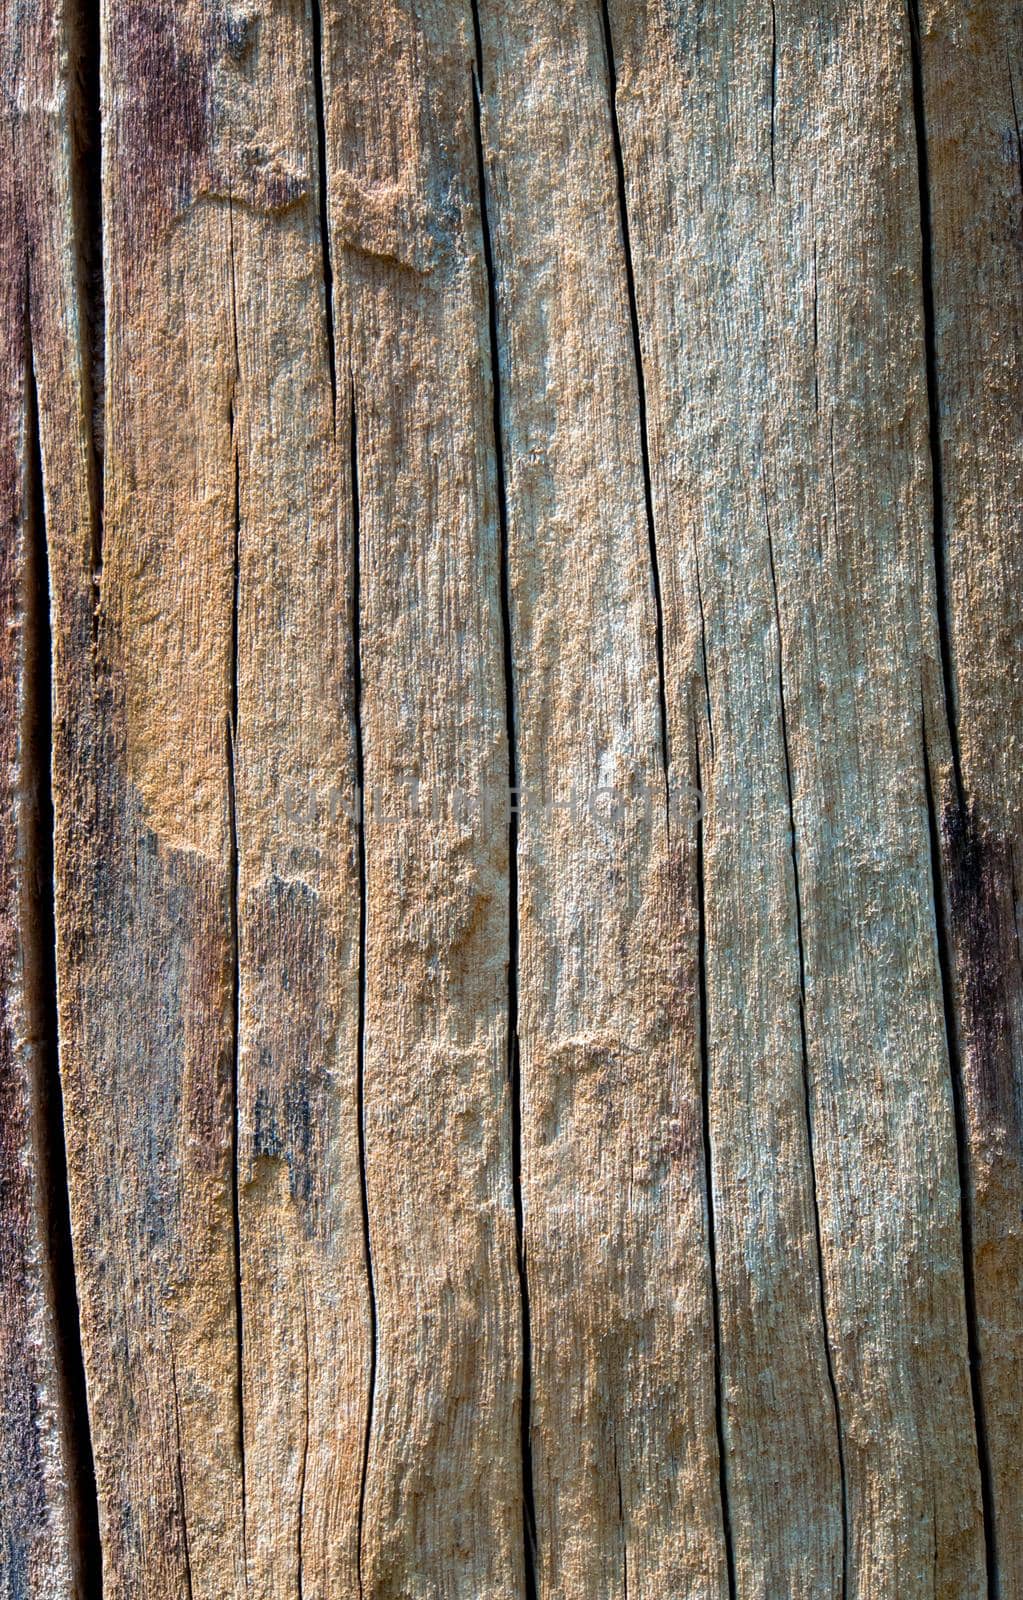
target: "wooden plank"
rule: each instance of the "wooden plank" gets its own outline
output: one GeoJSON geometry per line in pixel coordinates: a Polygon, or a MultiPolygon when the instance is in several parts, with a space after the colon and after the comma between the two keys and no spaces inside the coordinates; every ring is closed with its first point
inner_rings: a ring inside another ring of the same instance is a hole
{"type": "Polygon", "coordinates": [[[304,6],[271,13],[225,23],[197,8],[114,12],[107,19],[106,265],[109,365],[101,610],[87,633],[68,598],[57,693],[71,705],[61,770],[94,778],[62,793],[58,870],[69,942],[61,969],[72,1188],[81,1249],[85,1339],[99,1474],[106,1586],[158,1594],[351,1590],[356,1582],[357,1470],[364,1428],[368,1334],[357,1159],[358,886],[352,823],[351,662],[346,606],[350,522],[332,487],[335,457],[319,229],[312,36],[304,6]],[[336,808],[302,827],[318,800],[336,808]]]}
{"type": "Polygon", "coordinates": [[[360,0],[324,11],[324,93],[327,184],[337,295],[338,352],[339,428],[351,427],[358,542],[358,720],[365,803],[363,1115],[367,1217],[374,1307],[374,1366],[362,1501],[361,1589],[364,1595],[505,1597],[521,1593],[523,1552],[519,1406],[522,1316],[516,1267],[508,1067],[508,761],[489,375],[484,359],[487,323],[470,87],[471,24],[464,5],[360,0]]]}
{"type": "Polygon", "coordinates": [[[47,2],[0,13],[0,79],[10,159],[0,165],[0,610],[0,995],[0,1423],[12,1447],[0,1490],[0,1597],[92,1600],[101,1534],[104,1595],[588,1600],[589,1596],[1011,1597],[1023,1593],[1020,1343],[1023,1059],[1019,453],[1023,66],[1018,11],[1005,0],[757,6],[741,0],[275,0],[47,2]],[[76,1395],[79,1303],[92,1441],[76,1395]],[[49,746],[53,745],[54,863],[47,863],[49,746]],[[75,1257],[63,1209],[62,1103],[75,1257]]]}
{"type": "MultiPolygon", "coordinates": [[[[5,254],[0,319],[0,517],[4,526],[0,570],[0,765],[3,777],[0,811],[0,1146],[4,1171],[0,1183],[0,1424],[10,1460],[0,1489],[0,1592],[6,1600],[44,1591],[66,1600],[75,1594],[73,1500],[69,1490],[58,1333],[55,1314],[48,1105],[56,1069],[48,975],[45,815],[48,705],[40,703],[48,688],[46,551],[36,396],[29,328],[29,254],[25,223],[14,190],[15,164],[7,159],[0,185],[0,218],[5,254]]],[[[15,134],[12,85],[4,81],[5,134],[15,134]]]]}
{"type": "Polygon", "coordinates": [[[237,1137],[247,1583],[249,1595],[357,1594],[360,1482],[369,1399],[372,1330],[363,1236],[359,1122],[360,889],[352,627],[354,533],[346,419],[335,428],[334,362],[347,369],[348,355],[334,349],[327,299],[323,176],[320,169],[316,40],[306,4],[269,7],[239,23],[232,49],[233,91],[218,137],[229,199],[232,317],[237,369],[230,405],[237,485],[232,845],[238,966],[237,1137]]]}
{"type": "Polygon", "coordinates": [[[1023,182],[1019,116],[1023,110],[1023,45],[1018,8],[997,3],[966,8],[927,3],[914,12],[918,48],[917,108],[928,325],[937,592],[944,647],[945,706],[936,681],[929,702],[928,743],[940,868],[964,1183],[968,1304],[990,1565],[1003,1600],[1023,1594],[1023,1444],[1019,1400],[1023,1387],[1023,1327],[1020,1316],[1023,1251],[1023,979],[1019,944],[1020,884],[1023,880],[1023,790],[1019,776],[1023,726],[1023,564],[1018,524],[1023,482],[1019,435],[1023,380],[1019,235],[1023,182]]]}
{"type": "Polygon", "coordinates": [[[772,564],[772,520],[763,472],[775,249],[788,243],[775,214],[770,160],[772,15],[728,6],[668,19],[662,8],[611,6],[609,17],[648,401],[654,509],[664,575],[665,646],[669,707],[689,707],[697,727],[706,810],[702,860],[706,931],[706,1091],[712,1159],[715,1262],[720,1310],[719,1402],[737,1593],[815,1595],[839,1592],[843,1573],[842,1463],[821,1289],[814,1159],[808,1116],[798,886],[795,875],[780,632],[772,564]]]}
{"type": "Polygon", "coordinates": [[[232,1592],[243,1585],[241,1454],[232,1188],[234,1023],[227,734],[232,628],[234,479],[228,411],[233,365],[227,206],[202,199],[207,133],[200,92],[213,42],[197,8],[106,9],[103,20],[103,220],[106,371],[102,520],[87,551],[69,550],[56,613],[59,717],[56,863],[62,944],[59,969],[68,1159],[101,1524],[106,1593],[232,1592]]]}
{"type": "Polygon", "coordinates": [[[724,1438],[738,1593],[979,1594],[985,1589],[982,1521],[968,1377],[953,1116],[931,902],[920,716],[934,617],[921,536],[929,521],[919,255],[915,226],[910,52],[906,19],[884,9],[650,5],[612,7],[628,193],[635,215],[641,338],[649,354],[651,437],[666,579],[665,650],[679,677],[691,672],[696,633],[709,695],[701,745],[705,789],[708,1033],[714,1207],[720,1281],[724,1438]]]}
{"type": "Polygon", "coordinates": [[[5,1444],[5,1468],[0,1485],[0,1592],[8,1600],[44,1593],[63,1600],[94,1592],[96,1544],[65,1188],[54,991],[50,757],[50,530],[88,527],[89,508],[81,362],[71,334],[78,328],[78,255],[71,201],[76,42],[62,7],[44,4],[30,11],[6,8],[0,21],[0,67],[5,153],[0,174],[0,236],[4,253],[0,313],[0,506],[4,532],[0,562],[0,675],[3,799],[0,815],[0,995],[0,1139],[4,1149],[0,1189],[0,1428],[5,1444]],[[52,411],[55,400],[66,407],[61,448],[53,449],[52,411]]]}
{"type": "Polygon", "coordinates": [[[664,730],[638,393],[619,211],[600,8],[587,2],[560,8],[482,0],[480,70],[500,368],[518,780],[523,802],[517,849],[523,1212],[532,1342],[531,1433],[539,1592],[546,1596],[724,1594],[726,1581],[714,1415],[714,1339],[704,1194],[698,1029],[696,837],[689,814],[667,827],[665,749],[669,741],[681,784],[694,773],[691,703],[679,700],[664,730]]]}

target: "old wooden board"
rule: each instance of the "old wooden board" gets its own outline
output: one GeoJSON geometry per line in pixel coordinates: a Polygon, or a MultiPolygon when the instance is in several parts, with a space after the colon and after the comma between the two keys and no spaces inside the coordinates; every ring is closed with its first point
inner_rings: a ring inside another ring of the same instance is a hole
{"type": "Polygon", "coordinates": [[[2,297],[0,1015],[0,1595],[5,1600],[678,1600],[1010,1600],[1023,1594],[1023,787],[1023,137],[1023,21],[1010,0],[800,5],[720,0],[9,0],[0,10],[2,297]]]}

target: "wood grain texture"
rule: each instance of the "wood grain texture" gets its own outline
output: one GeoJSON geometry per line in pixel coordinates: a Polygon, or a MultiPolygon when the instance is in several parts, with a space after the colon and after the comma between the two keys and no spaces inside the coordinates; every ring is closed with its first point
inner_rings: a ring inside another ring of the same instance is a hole
{"type": "MultiPolygon", "coordinates": [[[[643,451],[613,148],[604,37],[598,7],[481,4],[481,69],[496,289],[518,783],[519,1001],[524,1239],[532,1334],[531,1439],[539,1588],[544,1594],[723,1593],[725,1566],[714,1420],[714,1342],[706,1232],[697,1029],[695,835],[691,817],[680,817],[670,837],[643,451]]],[[[683,705],[673,734],[691,763],[692,736],[683,705]]]]}
{"type": "Polygon", "coordinates": [[[40,624],[47,602],[35,387],[31,346],[25,218],[17,215],[9,160],[0,197],[5,236],[22,244],[5,257],[0,364],[0,511],[4,529],[0,578],[2,657],[0,661],[0,719],[3,781],[0,838],[0,1140],[3,1166],[0,1196],[0,1418],[9,1463],[0,1492],[0,1592],[8,1600],[36,1591],[69,1598],[74,1592],[72,1515],[67,1456],[52,1261],[49,1129],[46,1110],[56,1064],[50,1049],[42,944],[47,929],[39,911],[44,893],[41,802],[45,776],[37,764],[40,667],[40,624]]]}
{"type": "Polygon", "coordinates": [[[0,80],[10,160],[0,163],[0,434],[3,804],[0,808],[0,1416],[10,1447],[0,1479],[0,1597],[54,1600],[636,1600],[962,1600],[1023,1595],[1021,795],[1020,351],[1023,67],[1018,6],[1008,0],[757,6],[746,0],[46,0],[30,10],[0,5],[0,80]]]}
{"type": "Polygon", "coordinates": [[[962,8],[927,4],[916,14],[920,175],[924,217],[923,272],[927,294],[937,600],[944,653],[944,708],[936,696],[929,732],[934,823],[937,839],[964,1186],[964,1246],[989,1555],[1004,1600],[1023,1594],[1023,1499],[1019,1407],[1023,1373],[1023,1327],[1019,1314],[1023,1261],[1023,980],[1019,936],[1023,833],[1020,745],[1023,724],[1023,599],[1021,595],[1020,505],[1023,480],[1018,434],[1022,390],[1020,229],[1023,212],[1023,151],[1020,134],[1023,35],[1018,9],[997,4],[962,8]]]}
{"type": "Polygon", "coordinates": [[[0,79],[4,148],[0,172],[0,238],[3,250],[0,302],[0,492],[3,540],[0,562],[0,722],[2,789],[0,836],[0,1421],[6,1463],[0,1479],[0,1593],[8,1600],[37,1595],[76,1600],[96,1581],[93,1500],[67,1212],[55,1013],[50,748],[51,724],[50,591],[57,546],[89,526],[89,503],[78,301],[74,166],[77,149],[75,65],[79,48],[73,21],[60,7],[0,10],[0,79]],[[53,435],[54,408],[64,410],[65,426],[58,442],[53,435]]]}
{"type": "Polygon", "coordinates": [[[691,7],[673,40],[653,7],[613,7],[610,20],[649,420],[654,513],[663,577],[665,655],[669,703],[696,730],[706,807],[702,864],[705,917],[706,1088],[720,1322],[719,1405],[737,1590],[755,1595],[835,1593],[844,1574],[842,1456],[821,1290],[816,1184],[808,1105],[801,906],[793,845],[792,787],[774,538],[785,525],[785,506],[767,477],[770,457],[769,340],[792,320],[805,332],[813,321],[808,305],[773,318],[769,298],[793,293],[789,255],[803,244],[776,201],[771,168],[772,18],[751,8],[717,8],[711,27],[691,7]],[[684,92],[692,112],[684,121],[669,115],[669,106],[684,92]]]}
{"type": "Polygon", "coordinates": [[[469,66],[472,36],[469,9],[445,3],[411,7],[387,1],[324,12],[325,177],[336,289],[339,414],[350,438],[358,546],[359,741],[364,820],[364,996],[362,1082],[365,1202],[374,1314],[373,1366],[362,1492],[362,1594],[495,1597],[521,1593],[523,1549],[519,1428],[521,1321],[516,1270],[508,1061],[508,757],[486,307],[469,66]]]}
{"type": "Polygon", "coordinates": [[[358,1124],[360,898],[351,614],[353,532],[344,429],[337,429],[323,263],[314,42],[304,6],[239,20],[231,101],[231,148],[243,154],[229,181],[232,336],[237,364],[230,409],[236,476],[233,671],[232,844],[237,975],[237,1187],[248,1593],[263,1595],[352,1593],[358,1581],[359,1486],[371,1364],[369,1298],[363,1247],[358,1124]]]}
{"type": "MultiPolygon", "coordinates": [[[[648,289],[652,417],[662,414],[654,451],[667,524],[685,560],[675,590],[689,605],[681,639],[699,627],[708,698],[705,743],[709,1085],[721,1289],[726,1443],[739,1592],[767,1594],[795,1581],[805,1593],[982,1592],[983,1551],[959,1247],[955,1136],[932,917],[920,734],[921,675],[934,615],[921,549],[929,515],[909,36],[905,18],[889,14],[728,7],[684,13],[671,41],[656,28],[656,8],[621,9],[623,125],[634,134],[641,301],[648,289]],[[789,1440],[764,1449],[766,1383],[776,1385],[789,1440]],[[777,1459],[801,1475],[777,1501],[777,1459]],[[752,981],[766,952],[764,999],[752,981]],[[690,117],[669,113],[685,91],[690,117]],[[757,1077],[742,1095],[742,1064],[757,1077]],[[750,926],[754,906],[769,926],[750,926]]],[[[676,624],[668,603],[665,646],[671,660],[676,624]]]]}

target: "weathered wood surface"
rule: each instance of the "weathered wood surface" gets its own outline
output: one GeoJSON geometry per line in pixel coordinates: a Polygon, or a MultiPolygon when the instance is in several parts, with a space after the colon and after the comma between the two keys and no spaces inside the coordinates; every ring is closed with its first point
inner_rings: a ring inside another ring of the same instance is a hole
{"type": "Polygon", "coordinates": [[[134,0],[0,7],[6,158],[0,165],[3,808],[0,824],[0,1252],[0,1596],[526,1600],[1023,1596],[1023,787],[1023,142],[1023,18],[1010,0],[755,6],[744,0],[134,0]]]}
{"type": "MultiPolygon", "coordinates": [[[[57,1053],[50,771],[51,678],[68,669],[67,651],[51,653],[47,583],[63,559],[72,561],[89,549],[92,506],[79,304],[82,210],[71,157],[74,100],[67,62],[77,50],[74,23],[51,8],[0,8],[0,80],[3,86],[4,156],[0,166],[0,429],[0,514],[4,523],[0,562],[0,786],[0,1389],[0,1427],[4,1464],[0,1479],[0,1592],[5,1600],[93,1593],[98,1576],[95,1495],[89,1451],[66,1198],[57,1053]]],[[[73,690],[58,715],[72,715],[73,690]]]]}

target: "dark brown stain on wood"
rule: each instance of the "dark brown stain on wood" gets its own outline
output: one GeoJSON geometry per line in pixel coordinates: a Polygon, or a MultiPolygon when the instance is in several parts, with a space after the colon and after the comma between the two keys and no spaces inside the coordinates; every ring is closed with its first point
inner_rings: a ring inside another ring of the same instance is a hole
{"type": "Polygon", "coordinates": [[[243,1094],[252,1096],[251,1144],[241,1152],[244,1165],[262,1158],[282,1160],[287,1164],[291,1197],[305,1203],[312,1200],[316,1170],[329,1158],[328,1142],[333,1125],[331,1072],[338,1019],[330,1002],[333,949],[328,918],[316,889],[299,880],[287,880],[274,875],[244,896],[242,924],[245,930],[246,971],[254,975],[249,992],[243,995],[243,1028],[251,1045],[253,1087],[244,1086],[243,1094]]]}
{"type": "Polygon", "coordinates": [[[997,1140],[1007,1136],[1019,1146],[1020,1114],[1014,1081],[1009,996],[1021,983],[1014,917],[1011,838],[984,826],[972,804],[951,797],[944,806],[941,827],[948,878],[949,913],[960,1000],[959,1024],[965,1094],[976,1106],[984,1130],[997,1140]]]}
{"type": "Polygon", "coordinates": [[[211,107],[209,62],[183,41],[179,6],[159,0],[145,0],[138,5],[112,7],[110,50],[123,91],[119,144],[128,157],[120,167],[123,178],[118,207],[138,249],[191,200],[198,186],[202,158],[209,145],[211,107]]]}

